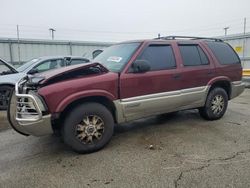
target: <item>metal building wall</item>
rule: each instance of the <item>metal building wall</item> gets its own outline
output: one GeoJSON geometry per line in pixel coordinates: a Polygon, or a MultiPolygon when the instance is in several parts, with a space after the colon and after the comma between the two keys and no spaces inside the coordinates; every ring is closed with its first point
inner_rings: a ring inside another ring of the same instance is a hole
{"type": "Polygon", "coordinates": [[[229,43],[235,50],[238,54],[242,61],[243,68],[246,69],[250,69],[250,33],[246,33],[246,34],[229,35],[225,37],[219,37],[221,38],[225,41],[229,43]]]}
{"type": "Polygon", "coordinates": [[[103,49],[113,44],[112,43],[96,42],[84,42],[68,41],[34,40],[26,40],[22,39],[18,41],[17,39],[0,39],[0,57],[14,64],[19,63],[19,47],[20,49],[20,61],[21,63],[40,56],[61,55],[68,55],[83,56],[91,59],[92,52],[97,49],[103,49]]]}
{"type": "MultiPolygon", "coordinates": [[[[40,56],[59,55],[68,55],[83,56],[91,59],[91,54],[94,50],[99,49],[103,49],[113,44],[114,43],[96,42],[88,42],[66,41],[39,40],[31,40],[21,39],[18,44],[17,39],[0,39],[0,57],[14,64],[19,63],[18,45],[20,49],[20,61],[21,63],[40,56]]],[[[241,58],[243,67],[245,69],[250,69],[250,33],[245,34],[229,35],[228,36],[220,37],[221,38],[232,46],[241,58]]]]}

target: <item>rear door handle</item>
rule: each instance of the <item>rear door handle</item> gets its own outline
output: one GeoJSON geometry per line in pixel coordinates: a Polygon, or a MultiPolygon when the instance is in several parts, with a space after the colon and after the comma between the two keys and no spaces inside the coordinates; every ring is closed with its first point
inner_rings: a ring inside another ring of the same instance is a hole
{"type": "Polygon", "coordinates": [[[174,79],[176,79],[176,80],[181,78],[181,74],[175,74],[171,77],[174,79]]]}

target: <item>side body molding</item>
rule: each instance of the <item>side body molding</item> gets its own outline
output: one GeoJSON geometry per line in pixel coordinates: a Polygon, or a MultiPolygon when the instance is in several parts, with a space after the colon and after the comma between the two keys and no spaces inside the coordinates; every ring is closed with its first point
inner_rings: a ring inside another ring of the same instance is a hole
{"type": "Polygon", "coordinates": [[[156,115],[160,114],[165,113],[181,110],[200,107],[205,104],[206,99],[210,86],[204,86],[192,88],[173,91],[146,95],[117,100],[114,103],[116,107],[117,113],[116,111],[116,116],[118,123],[126,122],[145,117],[152,115],[156,115]]]}

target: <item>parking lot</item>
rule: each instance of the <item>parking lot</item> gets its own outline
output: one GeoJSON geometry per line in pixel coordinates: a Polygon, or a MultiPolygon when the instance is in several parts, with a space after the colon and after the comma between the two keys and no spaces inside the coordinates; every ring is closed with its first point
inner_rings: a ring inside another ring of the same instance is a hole
{"type": "Polygon", "coordinates": [[[81,155],[74,153],[62,143],[59,137],[54,136],[40,137],[25,137],[8,128],[4,111],[0,113],[1,130],[0,135],[0,187],[114,187],[234,187],[250,187],[250,112],[249,108],[250,104],[250,91],[248,88],[241,96],[233,100],[229,104],[228,111],[222,119],[217,121],[206,121],[200,118],[196,110],[189,110],[170,117],[166,116],[158,116],[145,119],[117,127],[113,138],[108,146],[102,150],[96,153],[85,155],[81,155]]]}

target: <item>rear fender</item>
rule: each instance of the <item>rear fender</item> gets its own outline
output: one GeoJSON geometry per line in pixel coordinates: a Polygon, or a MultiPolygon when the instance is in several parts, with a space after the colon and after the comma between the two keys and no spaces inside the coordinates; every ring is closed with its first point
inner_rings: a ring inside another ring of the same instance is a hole
{"type": "Polygon", "coordinates": [[[210,80],[207,85],[210,86],[211,86],[215,83],[219,81],[229,81],[227,82],[231,83],[231,81],[228,77],[224,76],[220,76],[216,77],[210,80]]]}

